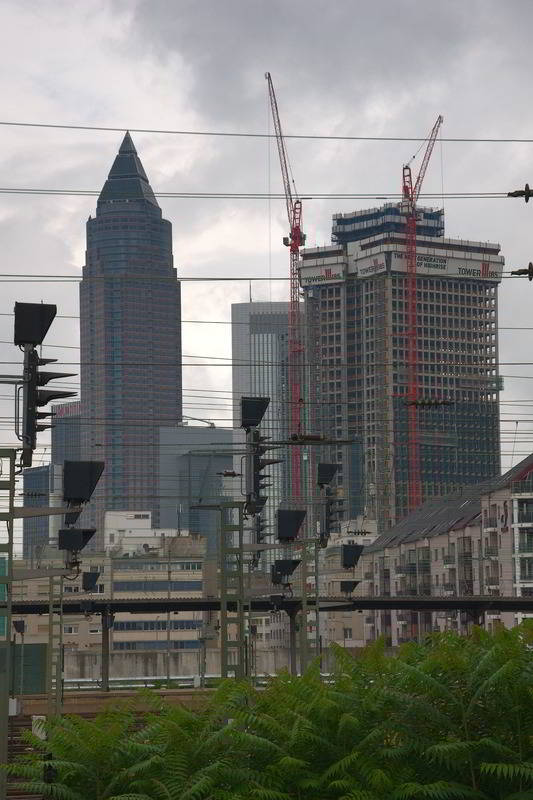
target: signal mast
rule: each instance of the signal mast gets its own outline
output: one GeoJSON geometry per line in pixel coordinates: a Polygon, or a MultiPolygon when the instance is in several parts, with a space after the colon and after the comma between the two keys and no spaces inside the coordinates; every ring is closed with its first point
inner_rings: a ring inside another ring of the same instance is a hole
{"type": "Polygon", "coordinates": [[[407,372],[408,376],[407,399],[408,421],[408,507],[410,512],[422,503],[422,489],[420,463],[420,443],[418,419],[418,353],[417,330],[417,264],[416,247],[417,225],[417,214],[416,205],[438,133],[444,117],[439,115],[427,139],[427,145],[418,176],[413,187],[411,168],[409,164],[403,166],[402,209],[406,215],[406,245],[407,279],[407,372]]]}
{"type": "MultiPolygon", "coordinates": [[[[290,422],[290,436],[299,436],[302,432],[302,366],[301,362],[303,349],[299,300],[299,281],[298,276],[299,250],[305,243],[305,235],[302,230],[302,203],[297,193],[287,153],[279,116],[277,101],[270,73],[266,72],[265,77],[267,82],[285,195],[288,221],[290,233],[283,240],[284,245],[290,248],[290,290],[288,324],[288,363],[290,422]]],[[[301,461],[301,447],[291,447],[291,485],[293,497],[299,499],[302,494],[301,461]]]]}

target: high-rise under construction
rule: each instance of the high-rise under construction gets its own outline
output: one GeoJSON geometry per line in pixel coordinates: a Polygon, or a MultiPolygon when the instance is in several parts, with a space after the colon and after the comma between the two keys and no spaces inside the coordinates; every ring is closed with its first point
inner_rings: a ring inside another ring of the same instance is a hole
{"type": "MultiPolygon", "coordinates": [[[[323,433],[332,438],[354,440],[354,445],[333,446],[326,456],[340,464],[337,477],[342,519],[352,519],[360,515],[377,520],[379,532],[387,529],[407,513],[409,500],[407,361],[408,356],[407,271],[405,248],[406,217],[398,205],[386,204],[382,207],[333,216],[332,245],[302,250],[300,281],[306,299],[306,314],[315,321],[317,358],[318,416],[323,433]]],[[[500,473],[498,342],[497,337],[497,291],[504,263],[499,244],[444,238],[444,214],[442,209],[417,209],[416,327],[418,391],[417,404],[420,490],[423,500],[500,473]]]]}

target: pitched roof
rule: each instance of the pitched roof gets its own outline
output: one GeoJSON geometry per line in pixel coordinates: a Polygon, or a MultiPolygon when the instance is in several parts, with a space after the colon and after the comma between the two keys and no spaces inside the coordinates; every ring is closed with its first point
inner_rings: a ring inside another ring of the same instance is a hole
{"type": "Polygon", "coordinates": [[[115,202],[122,200],[145,200],[158,207],[158,204],[134,145],[130,133],[126,132],[107,179],[103,187],[98,200],[98,204],[104,203],[115,202]]]}
{"type": "Polygon", "coordinates": [[[465,526],[476,518],[481,513],[481,496],[495,492],[527,477],[533,470],[533,454],[531,454],[503,475],[488,479],[478,484],[469,485],[454,493],[429,500],[403,519],[396,525],[381,535],[370,545],[365,548],[365,552],[373,552],[402,544],[436,536],[465,526]]]}

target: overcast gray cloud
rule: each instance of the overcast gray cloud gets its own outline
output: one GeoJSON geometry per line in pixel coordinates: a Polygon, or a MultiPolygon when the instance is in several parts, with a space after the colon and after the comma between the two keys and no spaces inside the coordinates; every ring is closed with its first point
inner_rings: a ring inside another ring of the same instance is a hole
{"type": "MultiPolygon", "coordinates": [[[[264,72],[273,73],[285,133],[425,136],[439,112],[445,116],[443,136],[533,138],[528,56],[533,7],[529,0],[477,0],[420,3],[416,0],[349,1],[213,0],[98,0],[89,4],[70,0],[1,0],[0,81],[3,120],[164,129],[264,132],[271,127],[264,72]]],[[[289,262],[280,241],[286,227],[283,202],[161,199],[164,215],[173,222],[175,263],[182,275],[286,275],[289,262]]],[[[155,191],[281,191],[276,147],[266,140],[137,133],[133,137],[155,191]]],[[[95,209],[96,198],[0,195],[1,273],[78,274],[84,259],[85,220],[95,209]]],[[[121,133],[0,127],[0,186],[100,189],[121,139],[121,133]]],[[[290,140],[288,144],[296,182],[301,192],[369,192],[377,195],[400,189],[401,167],[417,148],[413,143],[290,140]]],[[[424,187],[429,191],[507,191],[531,179],[532,144],[446,143],[436,148],[424,187]]],[[[500,242],[509,266],[523,266],[532,258],[531,207],[518,200],[449,200],[445,202],[447,235],[500,242]]],[[[247,283],[183,285],[183,319],[229,320],[229,303],[248,299],[247,283]]],[[[1,312],[10,312],[15,299],[57,301],[61,315],[78,314],[77,285],[3,283],[1,312]]],[[[184,353],[200,356],[230,356],[230,326],[184,324],[184,353]]],[[[529,325],[533,288],[525,281],[503,281],[499,319],[502,327],[529,325]]],[[[306,200],[304,216],[309,244],[329,242],[331,213],[368,206],[366,202],[306,200]]],[[[190,367],[184,369],[185,390],[229,390],[230,369],[190,367]]],[[[501,330],[501,361],[531,361],[530,333],[501,330]]],[[[507,378],[503,401],[533,399],[533,380],[507,378]]],[[[56,321],[49,342],[77,345],[76,319],[56,321]]],[[[255,299],[285,299],[287,284],[266,282],[254,286],[255,299]]],[[[520,423],[516,455],[533,449],[527,423],[520,423]]],[[[512,431],[520,407],[503,405],[504,430],[512,431]]],[[[503,375],[533,375],[533,368],[503,364],[503,375]]],[[[12,319],[0,315],[0,340],[11,340],[12,319]]],[[[76,350],[48,349],[45,354],[75,362],[76,350]]],[[[185,397],[190,415],[205,416],[209,410],[185,397]]],[[[6,362],[18,358],[12,346],[0,344],[6,362]]],[[[511,453],[512,438],[504,434],[503,452],[511,453]]],[[[4,401],[2,415],[13,413],[4,401]]],[[[11,441],[7,428],[1,438],[11,441]]]]}

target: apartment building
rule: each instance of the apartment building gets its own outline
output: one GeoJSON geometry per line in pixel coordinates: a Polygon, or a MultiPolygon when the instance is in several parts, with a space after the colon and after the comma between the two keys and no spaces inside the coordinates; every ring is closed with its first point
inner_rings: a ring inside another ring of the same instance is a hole
{"type": "MultiPolygon", "coordinates": [[[[459,492],[427,502],[366,548],[361,559],[362,581],[360,595],[397,597],[414,596],[533,596],[533,453],[503,475],[479,484],[465,487],[459,492]]],[[[411,640],[418,640],[431,631],[454,630],[463,634],[468,632],[474,622],[483,624],[489,631],[499,624],[509,627],[519,623],[526,615],[516,612],[500,612],[496,606],[480,620],[462,611],[420,612],[390,610],[365,613],[365,644],[383,635],[392,647],[411,640]]]]}
{"type": "MultiPolygon", "coordinates": [[[[93,592],[83,592],[81,574],[75,578],[63,580],[63,597],[82,593],[89,599],[97,595],[113,598],[130,598],[203,597],[205,592],[204,571],[209,572],[206,563],[206,537],[179,535],[172,529],[152,529],[151,524],[151,512],[106,512],[103,536],[105,550],[100,552],[82,551],[82,571],[98,573],[93,592]]],[[[208,620],[199,610],[177,614],[144,614],[116,613],[110,638],[112,652],[135,651],[197,650],[208,620]]],[[[84,615],[63,617],[63,644],[67,655],[78,652],[99,652],[101,648],[101,625],[99,615],[84,615]]],[[[14,599],[41,599],[47,602],[50,591],[49,580],[45,578],[15,582],[14,599]]],[[[47,641],[49,628],[48,617],[31,615],[26,618],[26,643],[47,641]]],[[[49,545],[43,553],[41,565],[59,567],[63,562],[62,553],[49,545]]]]}

